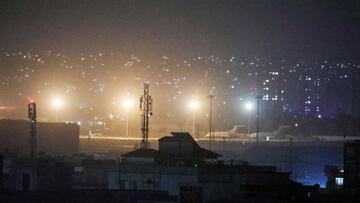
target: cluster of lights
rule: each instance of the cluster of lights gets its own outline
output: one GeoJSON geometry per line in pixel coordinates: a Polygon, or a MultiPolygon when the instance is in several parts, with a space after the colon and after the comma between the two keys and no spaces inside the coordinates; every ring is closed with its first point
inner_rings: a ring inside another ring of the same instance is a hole
{"type": "MultiPolygon", "coordinates": [[[[172,92],[176,95],[171,95],[163,101],[171,102],[180,99],[186,95],[184,86],[184,82],[191,80],[192,76],[182,73],[174,72],[180,68],[197,68],[196,64],[201,63],[207,68],[201,74],[205,80],[220,77],[219,73],[225,76],[228,82],[223,86],[215,84],[219,99],[223,96],[218,93],[221,91],[226,95],[235,96],[239,89],[245,85],[239,83],[243,81],[243,76],[251,76],[260,82],[260,87],[256,87],[265,91],[263,100],[271,102],[283,101],[282,105],[296,114],[305,112],[305,105],[313,112],[315,116],[322,112],[314,108],[320,104],[317,98],[311,99],[311,104],[305,103],[308,99],[302,100],[300,107],[298,100],[295,104],[289,97],[290,89],[286,89],[286,94],[278,87],[285,87],[288,83],[280,84],[283,82],[301,80],[300,86],[305,93],[306,96],[319,94],[319,90],[335,80],[352,78],[349,72],[350,68],[354,69],[360,69],[359,65],[348,63],[341,63],[331,65],[326,61],[316,63],[317,65],[300,63],[290,64],[283,59],[279,63],[274,61],[264,60],[257,57],[249,58],[234,58],[236,57],[224,58],[215,56],[203,57],[198,57],[176,60],[167,56],[163,56],[160,61],[161,67],[158,69],[146,64],[141,71],[148,71],[146,78],[140,75],[133,80],[142,82],[144,79],[155,80],[154,84],[158,87],[162,85],[167,88],[174,88],[177,90],[172,92]],[[241,76],[237,70],[243,67],[247,72],[241,76]],[[318,70],[322,70],[324,76],[316,75],[318,70]],[[218,69],[215,63],[227,68],[218,69]]],[[[65,54],[57,53],[50,51],[45,55],[20,52],[4,52],[5,56],[15,58],[29,62],[28,67],[19,67],[14,75],[8,77],[16,80],[6,79],[2,80],[0,84],[9,87],[13,87],[16,81],[28,81],[33,80],[34,76],[41,71],[42,64],[50,63],[52,57],[58,57],[60,60],[59,66],[65,71],[76,70],[79,74],[78,78],[83,78],[90,85],[83,85],[84,90],[96,94],[102,94],[109,90],[113,84],[108,84],[112,81],[117,81],[121,79],[121,75],[116,75],[108,61],[116,61],[120,68],[115,70],[125,70],[127,71],[140,69],[138,63],[143,61],[138,56],[132,55],[123,57],[116,53],[105,53],[99,52],[95,54],[80,54],[80,56],[75,56],[75,60],[65,54]],[[96,71],[99,67],[108,69],[100,74],[96,71]],[[108,60],[104,57],[111,57],[115,60],[108,60]]],[[[77,86],[74,84],[67,84],[65,92],[67,94],[73,91],[80,91],[82,87],[77,86]]],[[[39,93],[45,92],[44,90],[51,81],[44,81],[44,87],[40,87],[32,91],[39,93]]],[[[51,104],[57,109],[63,108],[64,103],[53,102],[59,104],[51,104]]],[[[231,103],[225,98],[221,101],[221,105],[228,105],[231,103]]],[[[16,92],[17,97],[26,97],[25,92],[16,92]]],[[[131,109],[131,106],[123,107],[125,109],[131,109]]],[[[95,108],[89,107],[90,112],[95,108]]]]}

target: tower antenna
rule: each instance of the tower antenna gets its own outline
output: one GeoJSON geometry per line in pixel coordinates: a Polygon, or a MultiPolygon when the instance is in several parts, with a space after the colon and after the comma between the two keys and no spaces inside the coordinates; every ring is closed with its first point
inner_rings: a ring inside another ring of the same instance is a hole
{"type": "Polygon", "coordinates": [[[150,144],[149,143],[148,139],[149,131],[149,117],[152,116],[152,99],[150,94],[149,93],[149,84],[144,84],[144,92],[140,99],[140,110],[142,111],[141,120],[141,126],[142,138],[141,145],[140,143],[141,148],[148,148],[150,144]]]}
{"type": "Polygon", "coordinates": [[[37,130],[37,119],[36,104],[34,100],[32,99],[31,99],[28,104],[28,117],[30,124],[30,144],[31,150],[30,154],[31,158],[36,158],[37,150],[37,142],[36,138],[37,130]]]}

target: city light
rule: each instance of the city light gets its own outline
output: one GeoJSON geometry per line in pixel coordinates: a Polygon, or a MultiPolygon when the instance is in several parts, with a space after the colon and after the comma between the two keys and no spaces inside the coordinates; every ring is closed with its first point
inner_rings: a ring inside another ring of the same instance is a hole
{"type": "Polygon", "coordinates": [[[248,111],[248,133],[250,136],[251,132],[251,112],[253,108],[253,103],[249,102],[246,102],[244,106],[245,110],[248,111]]]}
{"type": "Polygon", "coordinates": [[[58,112],[60,108],[62,108],[64,105],[64,100],[62,98],[58,97],[54,97],[51,102],[52,105],[55,110],[55,122],[58,122],[58,116],[59,112],[58,112]]]}
{"type": "Polygon", "coordinates": [[[199,105],[200,106],[198,101],[196,100],[190,100],[188,105],[190,109],[190,110],[195,111],[199,109],[199,105]]]}
{"type": "Polygon", "coordinates": [[[194,100],[190,100],[188,104],[189,107],[192,112],[192,135],[195,136],[196,134],[196,128],[195,124],[196,125],[195,119],[196,115],[195,117],[195,112],[199,109],[199,105],[200,106],[198,101],[193,99],[194,100]]]}
{"type": "Polygon", "coordinates": [[[134,106],[134,102],[130,99],[126,99],[122,101],[122,107],[125,109],[126,113],[126,127],[125,131],[126,137],[129,137],[129,110],[133,108],[134,106]]]}
{"type": "Polygon", "coordinates": [[[58,109],[64,106],[64,102],[62,98],[56,97],[55,96],[52,100],[52,106],[56,109],[58,109]]]}
{"type": "Polygon", "coordinates": [[[253,103],[249,102],[245,103],[244,107],[246,111],[251,111],[253,108],[253,103]]]}
{"type": "Polygon", "coordinates": [[[134,102],[133,101],[129,99],[126,99],[122,101],[122,107],[126,110],[128,110],[134,107],[134,102]]]}

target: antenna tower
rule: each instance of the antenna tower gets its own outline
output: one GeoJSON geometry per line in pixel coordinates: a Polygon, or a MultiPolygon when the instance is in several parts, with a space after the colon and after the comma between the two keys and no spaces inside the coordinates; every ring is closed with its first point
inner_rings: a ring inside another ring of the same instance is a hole
{"type": "Polygon", "coordinates": [[[36,158],[37,150],[37,142],[36,138],[37,130],[37,120],[36,105],[35,101],[31,99],[28,104],[28,117],[30,124],[30,144],[31,150],[30,154],[31,158],[36,158]]]}
{"type": "Polygon", "coordinates": [[[140,110],[142,111],[141,120],[141,126],[142,138],[141,145],[140,143],[141,148],[148,148],[150,144],[149,143],[148,139],[149,129],[149,117],[152,116],[152,99],[150,94],[149,93],[149,84],[144,84],[144,92],[140,99],[140,110]]]}

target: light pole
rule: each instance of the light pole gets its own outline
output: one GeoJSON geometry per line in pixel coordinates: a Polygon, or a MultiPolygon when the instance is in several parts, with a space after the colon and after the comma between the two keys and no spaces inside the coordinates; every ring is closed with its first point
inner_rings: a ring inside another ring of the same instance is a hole
{"type": "MultiPolygon", "coordinates": [[[[196,116],[195,114],[199,107],[199,102],[196,100],[191,100],[189,103],[189,107],[192,112],[192,118],[193,116],[192,121],[193,121],[192,124],[192,135],[194,136],[196,135],[195,126],[196,121],[195,120],[196,116]]],[[[197,138],[199,138],[198,135],[197,138]]]]}
{"type": "Polygon", "coordinates": [[[127,99],[123,101],[122,104],[123,108],[125,109],[126,115],[126,137],[129,137],[129,111],[133,106],[133,102],[129,99],[127,99]]]}
{"type": "Polygon", "coordinates": [[[259,141],[259,126],[260,124],[259,121],[260,123],[259,118],[260,120],[259,115],[260,117],[259,113],[260,99],[261,101],[262,97],[261,95],[257,95],[256,98],[257,102],[257,106],[256,119],[256,143],[260,142],[259,141]]]}
{"type": "Polygon", "coordinates": [[[129,137],[129,114],[127,110],[126,113],[126,137],[129,137]]]}
{"type": "Polygon", "coordinates": [[[211,150],[212,133],[212,104],[213,100],[215,97],[214,95],[210,94],[209,96],[208,94],[209,102],[209,149],[211,150]]]}
{"type": "Polygon", "coordinates": [[[55,121],[57,124],[58,120],[58,114],[59,108],[63,107],[64,103],[63,99],[59,98],[60,97],[55,97],[54,99],[53,97],[52,104],[52,105],[55,109],[55,121]]]}
{"type": "Polygon", "coordinates": [[[245,103],[245,110],[248,111],[248,133],[250,137],[251,129],[251,113],[253,106],[253,104],[249,102],[245,103]]]}

